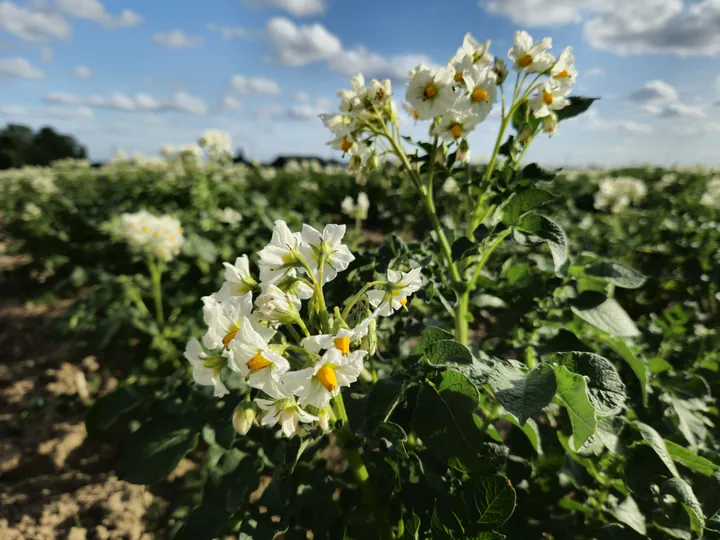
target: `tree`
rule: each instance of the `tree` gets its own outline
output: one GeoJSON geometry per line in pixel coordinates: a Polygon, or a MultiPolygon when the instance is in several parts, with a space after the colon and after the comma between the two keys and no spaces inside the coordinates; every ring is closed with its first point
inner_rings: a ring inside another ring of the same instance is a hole
{"type": "Polygon", "coordinates": [[[86,149],[73,136],[57,133],[52,127],[43,127],[37,133],[33,133],[32,129],[22,125],[10,124],[0,132],[0,169],[19,167],[26,165],[33,165],[46,166],[59,159],[70,158],[79,159],[87,157],[86,149]]]}

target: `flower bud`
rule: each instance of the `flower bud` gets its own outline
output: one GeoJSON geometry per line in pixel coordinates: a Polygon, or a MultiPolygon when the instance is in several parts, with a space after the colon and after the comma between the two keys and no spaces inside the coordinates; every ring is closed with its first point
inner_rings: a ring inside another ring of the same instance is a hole
{"type": "Polygon", "coordinates": [[[246,435],[252,426],[256,416],[256,414],[253,408],[245,408],[245,409],[238,407],[234,412],[232,420],[234,429],[241,435],[246,435]]]}
{"type": "Polygon", "coordinates": [[[323,431],[329,431],[329,423],[330,417],[329,413],[326,409],[322,409],[318,414],[318,423],[323,431]]]}
{"type": "Polygon", "coordinates": [[[464,138],[459,145],[457,151],[456,155],[456,159],[463,164],[469,164],[471,157],[471,152],[468,141],[464,138]]]}
{"type": "Polygon", "coordinates": [[[518,135],[518,141],[523,144],[527,143],[530,139],[532,135],[532,133],[529,127],[525,126],[520,130],[520,131],[518,135]]]}
{"type": "Polygon", "coordinates": [[[543,118],[543,131],[551,135],[555,133],[558,123],[558,119],[556,115],[551,113],[551,114],[543,118]]]}
{"type": "Polygon", "coordinates": [[[496,57],[493,71],[497,78],[497,84],[501,86],[507,77],[508,73],[504,60],[496,57]]]}

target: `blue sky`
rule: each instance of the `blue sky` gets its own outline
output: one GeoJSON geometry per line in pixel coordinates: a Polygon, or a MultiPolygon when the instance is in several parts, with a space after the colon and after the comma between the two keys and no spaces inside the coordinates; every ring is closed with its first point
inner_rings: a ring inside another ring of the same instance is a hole
{"type": "MultiPolygon", "coordinates": [[[[402,101],[407,70],[422,61],[439,65],[448,61],[469,31],[479,40],[492,39],[491,53],[505,58],[515,30],[526,29],[536,38],[552,36],[555,53],[572,44],[580,76],[574,94],[602,97],[591,114],[563,125],[552,139],[539,141],[531,151],[531,158],[558,165],[659,163],[718,163],[716,139],[720,136],[720,2],[713,0],[455,0],[451,2],[312,0],[0,0],[0,123],[13,122],[36,126],[49,124],[76,135],[90,150],[91,159],[107,159],[117,150],[155,155],[162,145],[193,143],[204,129],[215,128],[231,132],[235,146],[244,149],[246,155],[266,160],[280,154],[335,155],[324,143],[331,138],[317,118],[318,112],[330,112],[337,107],[336,89],[348,86],[351,74],[393,78],[396,100],[402,101]]],[[[499,120],[492,115],[469,139],[476,159],[489,152],[499,120]]],[[[421,138],[426,128],[406,121],[403,129],[421,138]]]]}

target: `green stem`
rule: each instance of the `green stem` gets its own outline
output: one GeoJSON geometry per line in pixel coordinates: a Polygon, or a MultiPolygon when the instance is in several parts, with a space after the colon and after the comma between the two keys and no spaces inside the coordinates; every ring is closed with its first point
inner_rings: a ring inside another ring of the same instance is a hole
{"type": "Polygon", "coordinates": [[[475,268],[473,276],[471,280],[469,289],[474,290],[476,282],[479,277],[481,272],[494,250],[501,245],[505,238],[511,233],[511,229],[506,229],[500,233],[490,245],[483,251],[482,255],[475,268]]]}
{"type": "Polygon", "coordinates": [[[455,328],[456,338],[461,344],[466,345],[468,344],[468,322],[467,318],[469,302],[469,297],[470,291],[466,290],[458,294],[457,303],[455,310],[455,328]]]}
{"type": "Polygon", "coordinates": [[[150,274],[152,287],[152,293],[154,301],[156,320],[161,328],[164,324],[164,318],[162,298],[162,289],[161,285],[162,269],[156,262],[152,255],[148,255],[147,262],[150,274]]]}
{"type": "Polygon", "coordinates": [[[353,436],[349,424],[347,414],[341,393],[333,398],[333,410],[337,418],[342,421],[342,428],[336,431],[337,439],[350,468],[351,469],[361,491],[363,499],[371,514],[380,533],[380,538],[384,540],[391,540],[394,535],[391,527],[388,522],[385,510],[379,503],[366,466],[358,449],[353,442],[353,436]]]}

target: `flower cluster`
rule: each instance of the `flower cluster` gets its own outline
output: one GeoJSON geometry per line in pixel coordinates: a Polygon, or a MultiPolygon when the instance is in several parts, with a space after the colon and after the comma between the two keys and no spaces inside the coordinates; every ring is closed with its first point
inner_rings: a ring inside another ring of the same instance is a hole
{"type": "Polygon", "coordinates": [[[333,407],[342,387],[348,387],[365,372],[364,361],[375,349],[374,330],[377,317],[388,316],[405,306],[409,296],[421,287],[420,267],[404,273],[388,270],[387,279],[369,283],[346,301],[342,313],[338,305],[332,312],[325,304],[323,288],[355,259],[343,241],[345,225],[328,225],[321,231],[305,224],[300,232],[292,232],[284,221],[278,219],[275,223],[270,244],[258,252],[259,280],[252,276],[248,256],[238,257],[234,264],[225,263],[224,283],[218,292],[203,298],[203,316],[208,328],[202,339],[191,339],[184,354],[192,366],[194,380],[200,385],[214,386],[214,396],[221,397],[229,392],[227,375],[232,372],[240,375],[247,387],[246,400],[234,414],[233,423],[238,432],[245,434],[255,422],[269,426],[279,424],[286,437],[304,433],[301,424],[313,424],[326,431],[337,415],[333,407]]]}
{"type": "Polygon", "coordinates": [[[203,148],[211,158],[215,157],[217,158],[230,155],[232,154],[232,147],[231,138],[228,133],[215,130],[206,130],[199,141],[199,146],[203,148]]]}
{"type": "Polygon", "coordinates": [[[633,204],[640,202],[647,195],[647,188],[644,182],[636,178],[630,177],[617,177],[603,180],[600,184],[600,190],[595,194],[594,207],[603,211],[608,209],[614,213],[620,213],[633,204]]]}
{"type": "Polygon", "coordinates": [[[121,214],[120,222],[114,231],[131,246],[156,256],[159,260],[168,261],[178,255],[184,242],[183,229],[179,221],[171,216],[156,216],[144,210],[131,214],[121,214]]]}
{"type": "MultiPolygon", "coordinates": [[[[469,159],[469,149],[464,138],[487,118],[498,99],[499,90],[507,77],[505,62],[494,58],[489,52],[490,41],[480,43],[467,33],[462,45],[448,64],[437,68],[420,65],[411,70],[403,107],[416,120],[432,120],[431,134],[450,142],[457,142],[464,162],[469,159]]],[[[367,86],[363,77],[360,73],[351,79],[351,89],[337,91],[340,101],[339,114],[320,115],[324,124],[336,137],[328,144],[350,156],[350,172],[361,172],[375,168],[380,151],[374,143],[377,135],[391,136],[387,128],[388,121],[396,127],[396,107],[391,98],[391,84],[389,80],[381,81],[373,79],[367,86]]],[[[512,107],[526,101],[533,115],[548,133],[554,133],[558,122],[557,112],[569,104],[568,95],[577,78],[572,49],[567,46],[556,59],[549,51],[553,42],[549,37],[535,42],[526,31],[518,31],[508,54],[517,75],[512,107]],[[522,86],[529,77],[530,82],[526,89],[522,86]]]]}
{"type": "Polygon", "coordinates": [[[701,198],[701,204],[708,206],[714,207],[720,209],[720,177],[711,179],[708,184],[705,192],[701,198]]]}
{"type": "Polygon", "coordinates": [[[360,192],[357,198],[357,203],[351,196],[346,196],[341,203],[341,208],[343,213],[352,218],[362,220],[366,220],[368,216],[368,212],[370,204],[367,194],[364,192],[360,192]]]}
{"type": "Polygon", "coordinates": [[[231,225],[236,225],[242,221],[242,215],[237,210],[227,207],[221,210],[219,208],[215,213],[215,218],[219,221],[226,224],[231,225]]]}

